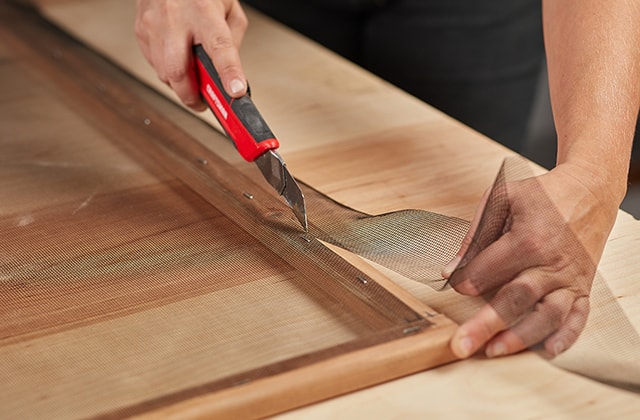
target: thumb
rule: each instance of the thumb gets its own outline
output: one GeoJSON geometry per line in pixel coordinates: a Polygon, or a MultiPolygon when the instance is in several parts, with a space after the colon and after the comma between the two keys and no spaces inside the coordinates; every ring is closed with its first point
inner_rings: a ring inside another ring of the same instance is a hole
{"type": "Polygon", "coordinates": [[[231,31],[226,25],[216,25],[212,27],[212,32],[203,37],[202,44],[205,50],[210,57],[215,68],[219,75],[225,90],[231,97],[236,98],[243,96],[247,93],[247,87],[246,78],[241,63],[238,49],[233,40],[231,31]]]}
{"type": "Polygon", "coordinates": [[[211,58],[213,64],[220,77],[223,86],[228,95],[234,98],[241,97],[247,93],[247,86],[246,79],[240,61],[238,52],[232,45],[223,47],[219,46],[212,46],[205,48],[211,58]],[[213,50],[213,54],[208,52],[213,50]]]}
{"type": "Polygon", "coordinates": [[[463,239],[460,247],[453,259],[444,267],[441,273],[444,279],[449,279],[451,275],[457,268],[472,242],[478,227],[489,197],[491,190],[489,187],[484,193],[477,207],[468,231],[463,239]]]}

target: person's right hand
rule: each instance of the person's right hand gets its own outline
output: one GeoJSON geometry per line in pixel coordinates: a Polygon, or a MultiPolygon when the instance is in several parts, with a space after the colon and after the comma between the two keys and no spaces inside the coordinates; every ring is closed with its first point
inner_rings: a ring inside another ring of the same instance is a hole
{"type": "Polygon", "coordinates": [[[184,104],[195,110],[201,111],[207,109],[200,97],[194,68],[193,45],[201,44],[211,59],[222,80],[223,85],[230,96],[237,97],[244,95],[247,89],[246,77],[242,68],[238,51],[247,26],[247,18],[237,0],[204,0],[194,1],[172,0],[137,0],[137,12],[135,26],[136,37],[144,56],[155,69],[159,78],[173,89],[184,104]]]}

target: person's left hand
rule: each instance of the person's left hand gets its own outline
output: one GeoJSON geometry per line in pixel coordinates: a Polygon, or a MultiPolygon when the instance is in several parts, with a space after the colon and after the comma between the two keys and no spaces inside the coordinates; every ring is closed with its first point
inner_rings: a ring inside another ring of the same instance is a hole
{"type": "Polygon", "coordinates": [[[589,311],[589,295],[597,265],[616,217],[619,203],[609,199],[607,185],[589,170],[565,163],[544,175],[506,184],[508,212],[503,229],[498,239],[467,261],[463,257],[478,229],[487,193],[458,254],[443,271],[443,275],[459,293],[474,296],[495,293],[477,313],[461,325],[455,333],[450,344],[455,355],[462,358],[468,357],[486,345],[486,355],[492,357],[516,353],[543,340],[547,352],[554,356],[569,348],[576,340],[585,326],[589,311]],[[462,259],[466,264],[456,268],[462,259]]]}

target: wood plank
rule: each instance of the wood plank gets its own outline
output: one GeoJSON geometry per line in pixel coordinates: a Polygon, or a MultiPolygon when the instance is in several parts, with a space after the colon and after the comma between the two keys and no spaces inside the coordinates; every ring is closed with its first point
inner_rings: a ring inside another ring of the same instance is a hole
{"type": "MultiPolygon", "coordinates": [[[[255,100],[272,127],[282,140],[283,153],[293,173],[348,205],[373,213],[401,208],[422,208],[469,219],[481,194],[491,182],[502,160],[509,152],[457,123],[263,17],[249,11],[250,25],[242,50],[243,60],[251,80],[255,100]],[[354,154],[350,143],[365,144],[372,139],[371,155],[354,154]],[[398,138],[404,147],[393,147],[398,138]]],[[[506,359],[486,360],[478,358],[413,376],[362,392],[332,400],[291,414],[311,418],[373,416],[424,418],[425,414],[457,415],[477,418],[518,415],[568,417],[632,417],[640,408],[638,396],[607,387],[555,368],[530,352],[506,359]]],[[[115,6],[113,1],[92,0],[87,2],[68,1],[66,5],[44,9],[49,16],[149,83],[160,85],[137,49],[131,28],[133,6],[123,0],[115,6]],[[90,19],[99,10],[104,19],[90,19]],[[117,26],[119,37],[111,36],[117,26]]],[[[637,256],[640,233],[637,222],[621,211],[600,267],[607,282],[625,311],[636,324],[640,324],[640,273],[637,256]]],[[[459,322],[465,319],[479,303],[451,292],[437,293],[425,286],[396,276],[395,280],[421,299],[459,322]]]]}
{"type": "MultiPolygon", "coordinates": [[[[2,257],[0,264],[0,361],[0,402],[6,415],[17,417],[64,417],[136,415],[193,399],[235,400],[238,406],[213,406],[229,410],[251,407],[252,414],[270,414],[452,360],[447,343],[455,325],[442,316],[423,317],[434,312],[416,300],[409,306],[372,280],[365,287],[356,279],[364,274],[314,240],[306,242],[293,222],[284,218],[286,206],[277,196],[260,194],[261,188],[171,122],[171,118],[134,93],[144,87],[113,82],[102,61],[53,32],[3,5],[0,9],[2,41],[13,52],[3,80],[20,80],[30,88],[19,94],[24,109],[41,106],[52,115],[42,120],[25,119],[3,127],[2,154],[11,170],[0,186],[18,184],[20,188],[0,189],[4,201],[6,191],[19,193],[45,181],[39,192],[23,192],[20,203],[0,214],[2,257]],[[288,397],[273,405],[263,398],[272,390],[288,397]],[[124,161],[127,174],[141,178],[127,183],[117,172],[124,161]],[[406,348],[429,357],[406,359],[400,349],[406,348]],[[326,367],[336,356],[346,360],[338,369],[326,367]],[[173,170],[169,174],[156,165],[159,160],[173,170]],[[257,197],[249,201],[242,193],[250,189],[257,197]],[[342,381],[342,386],[316,382],[320,380],[342,381]],[[295,387],[303,383],[314,386],[304,391],[295,387]],[[379,368],[380,359],[393,368],[379,368]],[[55,193],[70,183],[64,195],[55,193]],[[15,181],[16,174],[31,175],[15,181]]],[[[14,109],[13,93],[0,103],[1,111],[14,109]]]]}

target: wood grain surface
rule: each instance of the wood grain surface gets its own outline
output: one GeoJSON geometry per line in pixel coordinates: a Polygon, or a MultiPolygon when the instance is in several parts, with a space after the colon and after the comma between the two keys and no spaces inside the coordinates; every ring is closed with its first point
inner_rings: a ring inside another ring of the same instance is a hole
{"type": "MultiPolygon", "coordinates": [[[[453,359],[447,345],[455,324],[415,299],[408,305],[316,240],[304,240],[298,227],[292,228],[288,208],[275,194],[262,194],[264,190],[172,122],[172,113],[165,114],[145,102],[146,89],[29,13],[0,4],[1,35],[4,54],[0,92],[1,137],[0,198],[4,205],[0,214],[0,403],[7,418],[38,417],[80,418],[97,416],[120,417],[165,410],[169,406],[197,406],[200,414],[262,417],[447,362],[453,359]],[[243,192],[250,191],[256,196],[249,200],[243,192]]],[[[207,138],[232,149],[219,133],[207,128],[207,138]]],[[[171,104],[174,113],[184,113],[171,104]]]]}
{"type": "MultiPolygon", "coordinates": [[[[469,219],[482,193],[490,184],[504,157],[512,153],[433,109],[260,15],[249,11],[250,27],[243,45],[242,56],[252,87],[254,100],[281,141],[283,154],[293,174],[344,203],[366,212],[375,213],[405,208],[420,208],[469,219]]],[[[565,418],[633,418],[640,409],[640,399],[636,395],[598,383],[555,367],[531,351],[507,358],[490,360],[479,357],[425,372],[289,413],[282,417],[327,418],[379,417],[388,418],[423,418],[427,416],[488,418],[503,417],[530,418],[542,417],[565,418]]],[[[45,14],[144,81],[176,99],[158,80],[137,49],[132,29],[134,4],[125,0],[70,1],[43,5],[45,14]]],[[[637,329],[640,324],[640,262],[637,257],[640,241],[640,227],[632,217],[621,211],[599,268],[617,302],[637,329]]],[[[481,303],[449,292],[439,293],[386,270],[386,274],[419,299],[457,321],[463,321],[481,303]]],[[[611,354],[615,353],[616,342],[611,342],[611,354]]],[[[564,357],[573,357],[570,350],[564,357]]]]}

